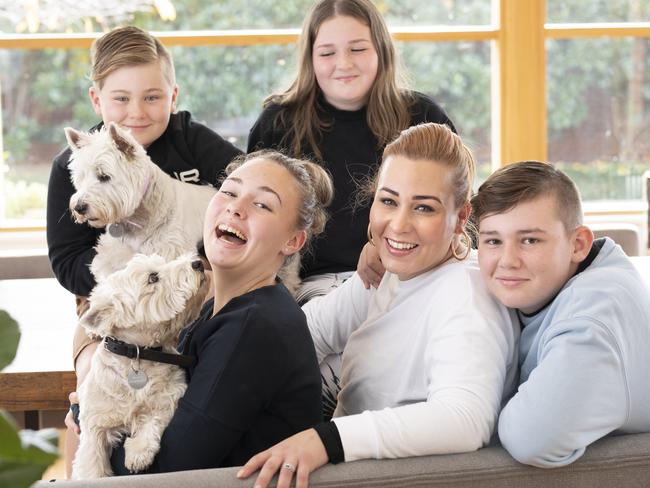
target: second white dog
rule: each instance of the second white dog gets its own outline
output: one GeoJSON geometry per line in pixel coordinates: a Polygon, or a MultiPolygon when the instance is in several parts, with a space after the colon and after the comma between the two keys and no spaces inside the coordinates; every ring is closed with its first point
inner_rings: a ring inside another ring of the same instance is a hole
{"type": "Polygon", "coordinates": [[[156,255],[136,255],[123,270],[117,271],[98,284],[89,297],[90,309],[81,317],[81,323],[91,332],[102,337],[102,342],[93,357],[90,371],[79,389],[81,438],[73,467],[73,478],[78,479],[96,478],[112,475],[109,456],[112,448],[125,434],[125,466],[132,472],[142,471],[150,465],[159,449],[161,436],[172,417],[178,401],[186,390],[185,373],[179,366],[158,360],[174,361],[190,358],[178,356],[175,347],[180,330],[198,317],[206,288],[202,262],[194,255],[185,255],[169,262],[156,255]]]}

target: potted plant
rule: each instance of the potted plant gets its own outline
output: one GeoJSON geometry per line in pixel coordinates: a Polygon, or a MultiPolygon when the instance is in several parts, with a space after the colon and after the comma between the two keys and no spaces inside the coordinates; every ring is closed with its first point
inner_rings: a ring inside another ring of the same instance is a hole
{"type": "MultiPolygon", "coordinates": [[[[47,429],[39,431],[24,430],[19,432],[13,418],[6,412],[0,410],[0,485],[15,488],[27,488],[42,477],[43,472],[58,458],[57,442],[58,436],[55,429],[47,429]]],[[[15,356],[20,336],[18,325],[5,310],[0,310],[0,371],[12,362],[15,356]]]]}

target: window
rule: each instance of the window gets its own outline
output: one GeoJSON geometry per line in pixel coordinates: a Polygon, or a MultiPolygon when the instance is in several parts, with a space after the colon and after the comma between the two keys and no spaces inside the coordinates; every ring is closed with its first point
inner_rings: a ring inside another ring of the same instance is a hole
{"type": "MultiPolygon", "coordinates": [[[[55,16],[51,23],[54,31],[108,28],[126,21],[157,32],[171,48],[175,60],[180,91],[179,108],[192,110],[194,116],[219,132],[241,148],[245,148],[248,131],[261,109],[263,99],[269,94],[287,86],[295,68],[295,45],[286,41],[295,41],[302,18],[313,0],[284,0],[282,9],[274,2],[256,0],[233,2],[181,1],[161,2],[107,0],[107,4],[119,5],[120,9],[104,9],[105,17],[93,16],[93,10],[58,13],[52,2],[42,2],[38,22],[16,7],[19,21],[12,24],[5,19],[1,25],[6,29],[36,27],[48,33],[47,16],[55,16]],[[204,29],[270,29],[291,29],[291,31],[226,31],[218,33],[204,29]],[[251,37],[261,33],[263,38],[251,37]]],[[[88,47],[94,35],[69,36],[44,33],[7,38],[0,51],[4,155],[0,213],[6,226],[16,222],[44,222],[47,181],[52,158],[65,146],[64,126],[87,129],[99,122],[87,98],[88,47]],[[28,40],[39,43],[36,49],[24,49],[28,40]]],[[[491,16],[491,0],[461,0],[424,4],[415,0],[392,0],[378,4],[391,26],[405,26],[398,45],[413,87],[430,95],[445,107],[455,121],[466,117],[470,123],[457,126],[476,150],[483,177],[489,173],[491,161],[490,124],[490,42],[461,42],[429,42],[430,24],[489,24],[491,16]]],[[[492,35],[484,26],[480,36],[489,40],[492,35]]],[[[461,39],[466,28],[459,28],[461,39]]]]}
{"type": "MultiPolygon", "coordinates": [[[[480,180],[495,166],[527,158],[555,161],[576,179],[585,198],[642,202],[640,175],[650,168],[650,60],[650,2],[639,0],[448,0],[424,3],[419,0],[376,0],[394,35],[412,87],[430,95],[446,109],[478,157],[480,180]]],[[[302,18],[313,0],[247,0],[215,2],[204,0],[94,0],[75,5],[74,9],[53,0],[41,0],[38,15],[23,10],[23,1],[0,7],[0,83],[2,98],[2,158],[0,162],[0,229],[19,222],[43,225],[46,184],[51,160],[64,145],[63,127],[89,128],[98,121],[87,100],[88,48],[96,33],[127,21],[158,33],[174,54],[181,91],[179,104],[239,146],[245,148],[247,133],[266,95],[286,86],[295,66],[295,41],[302,18]]]]}
{"type": "Polygon", "coordinates": [[[642,200],[642,174],[650,169],[650,70],[646,60],[650,53],[650,40],[630,37],[612,39],[606,38],[548,40],[547,45],[548,116],[548,159],[556,163],[577,182],[584,200],[642,200]]]}
{"type": "Polygon", "coordinates": [[[480,181],[484,180],[491,172],[492,145],[491,140],[491,53],[490,42],[464,42],[398,42],[398,47],[404,64],[409,67],[411,85],[419,91],[426,93],[443,105],[467,144],[473,151],[477,161],[477,176],[480,181]]]}
{"type": "Polygon", "coordinates": [[[650,51],[650,4],[642,0],[601,0],[589,2],[568,2],[556,0],[547,1],[548,33],[546,45],[548,93],[548,158],[572,176],[577,183],[585,200],[590,202],[609,201],[609,208],[617,207],[612,201],[640,201],[643,197],[643,173],[650,169],[650,65],[647,61],[650,51]]]}
{"type": "Polygon", "coordinates": [[[553,23],[585,23],[618,22],[633,22],[650,21],[650,6],[646,0],[592,0],[586,1],[546,0],[547,21],[553,23]]]}

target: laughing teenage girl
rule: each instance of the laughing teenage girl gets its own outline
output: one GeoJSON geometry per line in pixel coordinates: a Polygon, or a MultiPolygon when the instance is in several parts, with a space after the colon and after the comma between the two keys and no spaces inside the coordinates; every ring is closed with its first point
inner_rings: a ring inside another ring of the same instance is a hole
{"type": "MultiPolygon", "coordinates": [[[[331,181],[323,169],[312,163],[296,160],[274,152],[262,152],[233,162],[226,169],[227,177],[207,208],[204,227],[204,247],[213,272],[214,298],[207,302],[198,320],[186,331],[179,347],[183,353],[196,357],[197,363],[188,370],[188,388],[162,438],[160,450],[148,472],[175,471],[240,465],[256,452],[320,421],[320,380],[314,347],[304,315],[287,289],[276,280],[279,270],[298,254],[312,235],[321,231],[325,221],[324,207],[332,197],[331,181]]],[[[128,474],[123,463],[123,449],[116,449],[113,458],[113,466],[117,474],[128,474]]]]}

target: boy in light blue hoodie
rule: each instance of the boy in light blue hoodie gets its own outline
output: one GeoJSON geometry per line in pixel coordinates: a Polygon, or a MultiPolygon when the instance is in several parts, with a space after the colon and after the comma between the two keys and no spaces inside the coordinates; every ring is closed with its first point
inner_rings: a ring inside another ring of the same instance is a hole
{"type": "Polygon", "coordinates": [[[589,444],[610,433],[650,432],[650,291],[647,284],[618,245],[608,238],[594,240],[591,230],[583,224],[580,197],[576,186],[565,174],[545,162],[521,162],[501,168],[486,180],[472,201],[475,222],[479,225],[479,264],[488,288],[504,305],[516,309],[522,328],[519,351],[520,387],[501,412],[497,431],[503,446],[520,462],[541,467],[565,466],[580,458],[589,444]]]}

